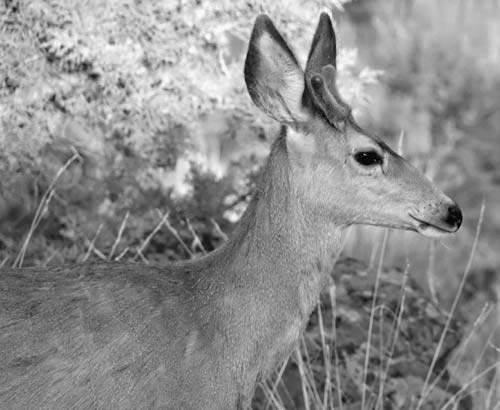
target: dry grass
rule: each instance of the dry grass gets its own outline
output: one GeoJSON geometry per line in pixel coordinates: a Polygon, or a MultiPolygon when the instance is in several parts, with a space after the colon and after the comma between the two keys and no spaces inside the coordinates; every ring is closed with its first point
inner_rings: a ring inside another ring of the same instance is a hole
{"type": "MultiPolygon", "coordinates": [[[[446,381],[446,374],[451,362],[436,375],[434,370],[442,349],[445,338],[450,329],[450,324],[454,317],[464,284],[471,271],[472,262],[475,256],[484,215],[484,204],[476,226],[476,230],[460,285],[438,341],[434,347],[434,353],[425,378],[420,385],[421,390],[416,394],[412,405],[408,408],[408,402],[403,406],[398,406],[396,402],[389,403],[384,395],[385,389],[390,386],[391,378],[389,373],[397,340],[400,333],[406,294],[409,266],[403,273],[399,306],[390,334],[386,335],[388,341],[381,345],[386,361],[378,365],[380,369],[373,369],[370,360],[370,347],[374,345],[371,340],[375,335],[374,318],[378,311],[385,307],[378,302],[378,292],[384,257],[384,252],[389,232],[385,233],[375,274],[376,278],[369,316],[368,339],[365,346],[361,380],[362,395],[356,407],[352,407],[354,403],[343,403],[342,387],[346,382],[341,382],[338,371],[338,353],[336,349],[336,300],[334,284],[330,289],[330,305],[327,309],[332,311],[332,323],[324,323],[324,307],[318,306],[319,332],[320,350],[322,354],[323,370],[318,369],[305,342],[310,335],[306,334],[299,347],[290,360],[297,365],[300,378],[300,388],[302,396],[298,409],[329,410],[346,408],[373,409],[436,409],[467,408],[465,403],[475,409],[493,410],[499,407],[497,380],[500,369],[500,361],[495,361],[482,370],[469,373],[460,386],[446,395],[436,397],[437,384],[444,383],[449,386],[450,381],[446,381]],[[367,381],[367,374],[379,371],[378,385],[367,381]],[[318,384],[318,372],[324,371],[324,382],[318,384]]],[[[290,404],[286,389],[278,389],[278,386],[286,384],[282,379],[286,375],[285,366],[281,366],[271,384],[263,383],[261,387],[268,401],[267,405],[258,408],[278,410],[292,407],[285,407],[284,403],[290,404]]],[[[456,351],[452,361],[460,360],[464,343],[456,351]]],[[[469,333],[465,334],[464,341],[470,339],[474,331],[473,327],[469,333]]]]}
{"type": "MultiPolygon", "coordinates": [[[[314,410],[351,409],[354,403],[345,403],[346,382],[340,372],[342,365],[348,366],[362,393],[356,408],[363,410],[389,408],[398,409],[445,409],[460,408],[460,398],[469,394],[476,410],[500,409],[499,328],[500,308],[496,298],[477,301],[468,317],[471,321],[458,348],[436,377],[434,371],[452,320],[473,304],[463,305],[463,290],[468,279],[488,267],[498,276],[500,221],[497,216],[500,203],[500,191],[494,177],[500,173],[497,160],[486,171],[482,166],[490,154],[496,160],[500,154],[500,125],[494,120],[500,109],[498,94],[500,55],[500,1],[446,0],[426,0],[381,2],[372,26],[379,43],[370,45],[375,68],[386,68],[381,87],[375,94],[376,103],[366,109],[376,112],[371,120],[373,126],[395,138],[404,130],[406,137],[400,149],[464,205],[466,216],[465,227],[456,239],[441,243],[429,242],[411,234],[378,230],[352,230],[345,253],[369,260],[369,268],[376,266],[374,292],[369,304],[368,339],[361,346],[362,355],[353,359],[345,356],[337,348],[338,287],[332,284],[327,293],[328,304],[319,306],[317,333],[306,333],[299,348],[290,360],[297,369],[296,387],[301,396],[301,408],[314,410]],[[409,276],[424,272],[417,279],[430,293],[434,302],[447,308],[447,319],[436,345],[427,372],[412,393],[418,390],[413,402],[386,401],[387,391],[394,388],[390,373],[397,344],[402,332],[409,276]],[[381,335],[375,321],[387,307],[379,303],[378,292],[383,266],[407,266],[401,277],[401,290],[389,334],[381,335]],[[440,401],[435,395],[446,374],[458,380],[460,388],[440,401]],[[374,353],[386,357],[386,361],[374,365],[371,359],[374,353]],[[321,352],[321,367],[312,352],[321,352]],[[373,373],[377,375],[375,382],[368,380],[373,373]]],[[[139,259],[148,264],[147,249],[158,235],[168,233],[189,258],[205,252],[196,226],[187,223],[188,236],[179,232],[171,221],[169,212],[156,212],[151,230],[134,246],[123,240],[131,223],[128,210],[118,226],[110,248],[99,247],[98,240],[103,231],[101,222],[85,242],[86,249],[77,258],[83,262],[94,256],[103,260],[139,259]]],[[[23,38],[18,48],[6,47],[6,42],[12,40],[5,24],[12,15],[6,12],[0,19],[0,34],[4,39],[0,63],[0,70],[31,82],[28,88],[37,96],[45,90],[37,82],[47,70],[47,64],[29,38],[23,38]]],[[[41,220],[54,199],[60,178],[79,157],[75,152],[55,173],[39,201],[30,226],[13,265],[22,265],[41,220]]],[[[292,401],[285,387],[286,362],[277,370],[273,379],[262,383],[261,388],[266,401],[262,408],[267,410],[282,409],[292,401]]],[[[18,142],[37,131],[29,126],[17,135],[9,131],[2,141],[11,153],[18,142]]],[[[19,107],[9,108],[3,105],[0,109],[4,128],[15,129],[19,107]]],[[[29,108],[35,126],[46,113],[37,99],[29,108]]],[[[489,289],[475,289],[479,293],[487,291],[499,298],[500,290],[497,279],[489,289]]],[[[213,219],[213,231],[222,238],[225,234],[213,219]]],[[[233,82],[235,74],[226,67],[224,76],[230,75],[233,82]]],[[[272,12],[277,17],[282,11],[274,6],[272,12]]],[[[29,139],[24,145],[42,143],[29,139]]],[[[8,257],[4,257],[0,265],[9,263],[8,257]]],[[[21,98],[29,98],[31,94],[27,91],[21,98]]],[[[46,263],[53,257],[44,255],[46,263]]]]}

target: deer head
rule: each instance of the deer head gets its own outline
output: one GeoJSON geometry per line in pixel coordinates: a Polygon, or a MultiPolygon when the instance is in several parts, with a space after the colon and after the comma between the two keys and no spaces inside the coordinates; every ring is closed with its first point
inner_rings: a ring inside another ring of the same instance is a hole
{"type": "Polygon", "coordinates": [[[286,127],[286,145],[288,165],[294,181],[293,186],[303,208],[306,220],[332,222],[338,225],[366,224],[417,231],[429,237],[436,237],[457,231],[462,221],[462,215],[458,206],[419,171],[376,136],[369,134],[356,123],[348,104],[341,99],[336,86],[336,42],[334,30],[329,16],[324,12],[320,17],[304,72],[293,52],[267,16],[261,15],[256,20],[251,37],[245,65],[245,81],[252,100],[262,111],[286,127]]]}

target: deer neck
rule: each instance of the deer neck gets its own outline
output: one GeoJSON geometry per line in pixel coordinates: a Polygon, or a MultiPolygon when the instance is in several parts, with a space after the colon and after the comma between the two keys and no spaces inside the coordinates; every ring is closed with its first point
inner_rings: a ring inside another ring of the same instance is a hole
{"type": "Polygon", "coordinates": [[[253,290],[254,294],[263,293],[267,299],[261,298],[259,303],[286,304],[293,303],[300,308],[300,316],[306,320],[316,303],[323,283],[332,269],[340,248],[343,228],[333,223],[327,223],[308,218],[300,194],[294,187],[294,182],[287,151],[285,134],[283,132],[273,145],[256,194],[243,217],[239,227],[226,247],[228,258],[231,268],[226,270],[235,273],[231,280],[253,290]]]}

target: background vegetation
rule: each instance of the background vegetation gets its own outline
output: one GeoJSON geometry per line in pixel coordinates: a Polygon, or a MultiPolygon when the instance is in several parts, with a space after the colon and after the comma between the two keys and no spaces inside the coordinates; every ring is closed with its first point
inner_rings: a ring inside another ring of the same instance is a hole
{"type": "Polygon", "coordinates": [[[336,283],[323,296],[322,309],[314,314],[301,347],[271,381],[262,383],[254,408],[402,408],[500,408],[499,352],[500,190],[500,3],[496,0],[455,0],[251,1],[121,1],[5,0],[0,5],[0,265],[51,265],[95,259],[143,260],[144,264],[193,257],[221,245],[244,209],[258,169],[277,128],[253,108],[246,93],[242,70],[248,36],[255,16],[262,11],[270,15],[304,61],[319,12],[326,8],[334,14],[340,43],[341,94],[354,105],[357,118],[395,147],[403,134],[402,151],[460,204],[465,214],[464,229],[452,239],[436,243],[413,234],[365,228],[352,228],[344,253],[365,263],[347,259],[332,273],[336,283]],[[484,212],[478,244],[472,251],[483,202],[484,212]]]}

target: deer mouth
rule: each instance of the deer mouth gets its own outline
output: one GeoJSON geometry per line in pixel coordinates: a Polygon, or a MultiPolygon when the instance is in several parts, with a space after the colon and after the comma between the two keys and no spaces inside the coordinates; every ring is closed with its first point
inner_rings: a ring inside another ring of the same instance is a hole
{"type": "Polygon", "coordinates": [[[427,237],[434,238],[440,238],[448,236],[456,232],[457,229],[449,229],[432,223],[427,221],[422,220],[410,214],[408,215],[416,222],[415,229],[419,233],[427,237]]]}

